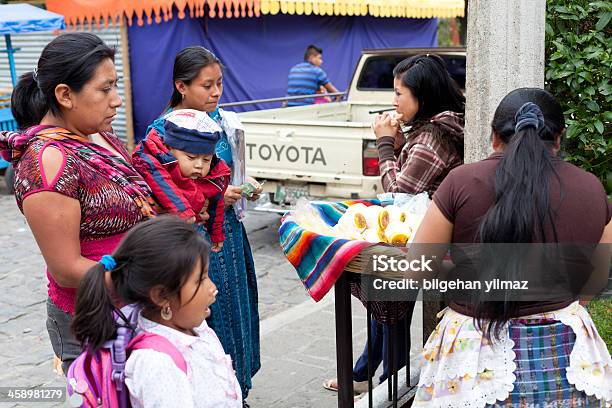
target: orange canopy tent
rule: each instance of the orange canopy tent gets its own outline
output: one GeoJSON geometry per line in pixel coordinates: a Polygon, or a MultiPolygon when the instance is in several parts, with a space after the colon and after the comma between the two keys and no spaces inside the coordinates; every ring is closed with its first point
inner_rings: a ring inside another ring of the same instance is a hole
{"type": "Polygon", "coordinates": [[[150,25],[153,21],[159,23],[173,18],[173,6],[178,10],[178,19],[184,19],[188,12],[191,17],[202,17],[207,13],[209,17],[258,17],[262,15],[283,13],[281,14],[344,16],[357,16],[427,18],[437,17],[446,18],[464,16],[464,0],[46,0],[47,9],[65,16],[66,24],[73,27],[77,25],[119,22],[125,16],[129,25],[135,16],[138,25],[143,25],[145,21],[150,25]]]}

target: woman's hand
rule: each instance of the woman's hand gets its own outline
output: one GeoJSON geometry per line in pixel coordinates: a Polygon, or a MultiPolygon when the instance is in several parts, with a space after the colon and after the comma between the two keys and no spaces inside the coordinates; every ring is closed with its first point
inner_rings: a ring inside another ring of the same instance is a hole
{"type": "Polygon", "coordinates": [[[401,120],[401,115],[397,115],[393,113],[388,112],[384,112],[384,113],[377,115],[372,126],[374,132],[377,139],[384,137],[395,137],[401,130],[399,123],[400,118],[401,120]]]}
{"type": "Polygon", "coordinates": [[[220,252],[222,250],[223,246],[223,241],[219,242],[212,243],[211,250],[216,253],[220,252]]]}
{"type": "Polygon", "coordinates": [[[252,195],[251,197],[247,197],[247,200],[252,201],[257,201],[260,197],[260,196],[263,191],[263,187],[253,178],[249,176],[246,176],[245,181],[250,183],[255,186],[258,186],[256,190],[254,190],[252,195]]]}
{"type": "Polygon", "coordinates": [[[226,190],[224,196],[225,207],[230,206],[236,203],[242,196],[242,191],[240,186],[237,186],[229,185],[226,190]]]}
{"type": "Polygon", "coordinates": [[[401,148],[405,145],[406,141],[406,137],[404,133],[400,127],[395,135],[394,144],[394,150],[397,150],[401,148]]]}

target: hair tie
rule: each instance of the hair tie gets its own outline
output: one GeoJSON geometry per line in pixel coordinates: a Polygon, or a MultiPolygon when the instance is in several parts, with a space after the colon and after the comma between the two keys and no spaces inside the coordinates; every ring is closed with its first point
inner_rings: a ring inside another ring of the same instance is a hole
{"type": "Polygon", "coordinates": [[[117,264],[114,258],[110,255],[105,255],[100,259],[99,263],[103,265],[105,270],[106,271],[110,271],[116,268],[117,264]]]}
{"type": "Polygon", "coordinates": [[[35,67],[33,70],[33,77],[34,81],[38,83],[38,67],[35,67]]]}
{"type": "Polygon", "coordinates": [[[544,125],[544,117],[540,108],[536,103],[528,102],[523,104],[517,112],[515,116],[515,134],[526,127],[533,126],[536,130],[540,130],[544,125]]]}

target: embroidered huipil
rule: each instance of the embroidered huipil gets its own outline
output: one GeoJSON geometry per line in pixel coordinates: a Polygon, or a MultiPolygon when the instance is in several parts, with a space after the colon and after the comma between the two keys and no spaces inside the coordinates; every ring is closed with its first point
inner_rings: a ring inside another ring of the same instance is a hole
{"type": "MultiPolygon", "coordinates": [[[[81,212],[79,235],[82,256],[97,262],[105,254],[112,252],[118,244],[124,233],[139,222],[153,215],[150,199],[150,192],[144,181],[132,167],[130,157],[120,140],[112,133],[100,132],[101,136],[122,156],[118,157],[111,152],[63,129],[50,126],[35,126],[21,133],[11,132],[3,132],[0,136],[0,149],[4,150],[5,157],[12,160],[15,168],[15,198],[19,208],[23,213],[23,201],[30,195],[45,191],[58,193],[79,201],[81,212]],[[55,178],[48,183],[41,165],[42,155],[46,148],[57,148],[62,154],[63,162],[55,178]]],[[[49,296],[55,305],[65,312],[73,314],[77,289],[61,287],[47,271],[49,296]]]]}
{"type": "Polygon", "coordinates": [[[242,407],[242,398],[241,391],[232,366],[231,358],[227,355],[213,330],[209,328],[205,319],[199,327],[193,329],[197,336],[191,336],[151,321],[140,315],[138,322],[139,329],[163,336],[171,342],[182,354],[187,364],[187,375],[181,371],[167,354],[149,349],[142,349],[133,351],[127,361],[125,382],[129,390],[132,407],[156,407],[207,408],[242,407]]]}

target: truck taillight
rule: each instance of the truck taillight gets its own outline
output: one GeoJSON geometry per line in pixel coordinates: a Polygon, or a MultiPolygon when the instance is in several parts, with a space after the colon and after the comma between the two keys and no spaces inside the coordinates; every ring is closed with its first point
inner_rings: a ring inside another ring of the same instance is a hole
{"type": "Polygon", "coordinates": [[[364,141],[363,152],[363,176],[380,176],[379,165],[379,161],[378,152],[376,146],[375,141],[364,141]]]}

